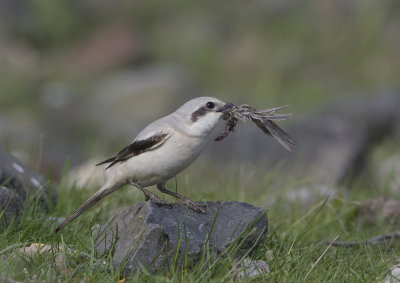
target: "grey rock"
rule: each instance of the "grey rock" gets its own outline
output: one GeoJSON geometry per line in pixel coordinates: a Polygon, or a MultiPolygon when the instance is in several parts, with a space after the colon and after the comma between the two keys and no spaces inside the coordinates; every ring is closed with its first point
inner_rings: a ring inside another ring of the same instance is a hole
{"type": "Polygon", "coordinates": [[[390,270],[390,274],[387,275],[384,281],[384,283],[399,283],[400,281],[400,268],[398,267],[394,267],[390,270]]]}
{"type": "Polygon", "coordinates": [[[0,226],[2,226],[6,227],[11,223],[13,219],[17,219],[23,212],[23,203],[22,201],[16,193],[12,190],[8,188],[1,186],[0,187],[0,226]]]}
{"type": "Polygon", "coordinates": [[[43,178],[25,166],[17,159],[4,150],[0,148],[0,184],[14,190],[23,202],[24,200],[38,198],[43,207],[48,208],[49,203],[55,205],[57,201],[57,193],[52,187],[44,182],[43,178]]]}
{"type": "Polygon", "coordinates": [[[116,213],[100,230],[96,245],[99,255],[103,255],[112,248],[114,266],[125,266],[123,274],[128,275],[136,271],[140,271],[142,266],[152,273],[164,271],[172,260],[177,249],[178,251],[178,265],[184,257],[185,251],[189,260],[194,264],[198,261],[202,252],[205,247],[215,254],[219,254],[240,237],[243,241],[235,255],[239,257],[250,251],[263,241],[268,229],[267,217],[264,209],[255,207],[241,202],[207,202],[207,214],[200,214],[187,209],[183,204],[176,203],[172,204],[172,209],[167,207],[160,207],[150,201],[133,205],[116,213]],[[241,234],[249,224],[254,224],[246,237],[241,234]],[[211,234],[206,245],[207,237],[211,230],[211,234]]]}

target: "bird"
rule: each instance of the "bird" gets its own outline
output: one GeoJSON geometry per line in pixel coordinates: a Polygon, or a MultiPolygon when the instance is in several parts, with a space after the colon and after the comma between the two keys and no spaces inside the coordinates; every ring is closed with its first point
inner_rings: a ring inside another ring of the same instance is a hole
{"type": "Polygon", "coordinates": [[[201,213],[206,213],[201,204],[196,203],[187,197],[166,189],[166,182],[173,178],[196,160],[206,146],[209,135],[221,119],[235,105],[231,103],[226,103],[214,97],[197,97],[186,102],[172,113],[151,123],[140,132],[130,144],[109,158],[97,164],[97,166],[106,165],[106,180],[103,186],[68,217],[55,229],[56,233],[89,209],[105,197],[127,185],[132,185],[144,193],[146,200],[150,200],[159,205],[171,206],[169,202],[160,198],[145,188],[155,185],[161,192],[172,196],[192,210],[201,213]]]}

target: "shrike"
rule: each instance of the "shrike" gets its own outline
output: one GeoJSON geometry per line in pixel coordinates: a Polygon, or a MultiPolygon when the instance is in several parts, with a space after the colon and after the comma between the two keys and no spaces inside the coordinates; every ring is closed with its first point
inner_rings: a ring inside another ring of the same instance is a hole
{"type": "Polygon", "coordinates": [[[209,134],[217,125],[224,113],[228,112],[235,104],[225,103],[213,97],[198,97],[187,102],[171,114],[153,122],[143,129],[133,141],[132,143],[108,159],[96,165],[107,164],[106,171],[107,181],[101,188],[56,228],[55,233],[60,230],[105,197],[128,184],[135,186],[145,194],[146,199],[161,205],[171,205],[166,201],[159,198],[144,187],[155,185],[162,192],[175,197],[186,206],[195,211],[205,213],[204,209],[186,197],[166,189],[165,185],[167,181],[175,176],[193,162],[200,154],[206,145],[209,134]]]}

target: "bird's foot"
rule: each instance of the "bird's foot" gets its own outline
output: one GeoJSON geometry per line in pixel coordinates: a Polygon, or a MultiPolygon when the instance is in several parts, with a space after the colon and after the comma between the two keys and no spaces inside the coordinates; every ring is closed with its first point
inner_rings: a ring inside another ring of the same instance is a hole
{"type": "Polygon", "coordinates": [[[178,198],[178,202],[186,206],[190,209],[198,213],[201,213],[206,214],[206,211],[202,208],[200,207],[204,207],[207,205],[204,203],[196,203],[191,200],[191,199],[182,196],[181,198],[178,198]]]}
{"type": "Polygon", "coordinates": [[[128,183],[134,186],[139,189],[144,193],[146,201],[150,200],[156,204],[160,206],[167,206],[171,208],[172,208],[172,205],[168,202],[167,201],[160,198],[156,195],[143,187],[135,180],[128,180],[128,183]]]}
{"type": "Polygon", "coordinates": [[[142,192],[144,193],[146,201],[150,200],[156,204],[160,206],[167,206],[171,208],[172,208],[172,205],[167,201],[158,197],[157,195],[142,187],[139,187],[142,192]]]}
{"type": "Polygon", "coordinates": [[[158,196],[153,193],[149,191],[148,190],[146,194],[145,192],[146,201],[150,200],[156,204],[160,206],[167,206],[171,208],[172,208],[172,204],[167,201],[158,197],[158,196]]]}

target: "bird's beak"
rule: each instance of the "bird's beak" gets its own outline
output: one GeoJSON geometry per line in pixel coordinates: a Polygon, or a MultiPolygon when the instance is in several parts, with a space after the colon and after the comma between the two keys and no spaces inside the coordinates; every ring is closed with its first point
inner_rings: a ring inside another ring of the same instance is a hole
{"type": "Polygon", "coordinates": [[[232,103],[226,103],[225,105],[220,108],[215,112],[218,112],[226,113],[235,105],[232,103]]]}

